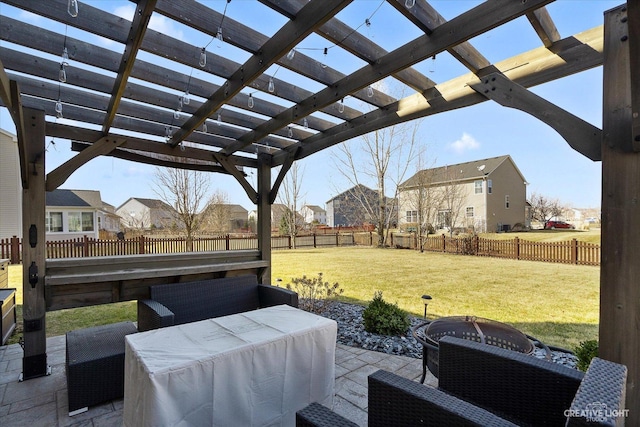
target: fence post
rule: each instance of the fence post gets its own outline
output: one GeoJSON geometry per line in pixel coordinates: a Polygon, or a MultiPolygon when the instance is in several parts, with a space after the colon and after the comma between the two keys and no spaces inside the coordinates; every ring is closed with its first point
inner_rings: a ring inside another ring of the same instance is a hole
{"type": "Polygon", "coordinates": [[[339,247],[339,231],[336,231],[336,247],[339,247]]]}
{"type": "Polygon", "coordinates": [[[442,236],[442,252],[446,252],[446,238],[445,234],[440,235],[442,236]]]}
{"type": "Polygon", "coordinates": [[[88,257],[89,255],[89,243],[88,238],[85,234],[83,237],[83,255],[84,257],[88,257]]]}
{"type": "Polygon", "coordinates": [[[519,260],[520,258],[520,244],[519,239],[517,236],[514,238],[515,252],[515,259],[519,260]]]}
{"type": "Polygon", "coordinates": [[[313,247],[315,248],[317,247],[316,234],[314,231],[313,236],[313,247]]]}
{"type": "Polygon", "coordinates": [[[228,233],[225,237],[225,245],[226,251],[229,251],[230,249],[230,234],[228,233]]]}
{"type": "Polygon", "coordinates": [[[10,252],[11,254],[10,259],[10,263],[12,264],[16,264],[20,263],[20,239],[16,236],[12,236],[11,241],[11,247],[10,252]]]}
{"type": "Polygon", "coordinates": [[[573,264],[577,264],[578,262],[578,242],[576,238],[573,238],[571,242],[571,263],[573,264]]]}
{"type": "Polygon", "coordinates": [[[145,240],[144,235],[141,235],[139,238],[139,254],[145,254],[145,250],[144,243],[145,240]]]}

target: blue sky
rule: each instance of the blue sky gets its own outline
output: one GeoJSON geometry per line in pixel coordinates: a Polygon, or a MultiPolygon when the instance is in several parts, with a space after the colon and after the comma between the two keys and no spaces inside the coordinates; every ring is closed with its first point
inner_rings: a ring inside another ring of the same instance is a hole
{"type": "MultiPolygon", "coordinates": [[[[428,146],[429,161],[438,166],[510,154],[529,183],[528,194],[535,191],[577,208],[599,207],[601,194],[601,164],[590,160],[574,151],[554,130],[523,112],[502,107],[488,101],[478,105],[426,118],[421,123],[418,139],[428,146]]],[[[76,171],[60,188],[100,190],[103,200],[117,207],[130,197],[157,198],[152,189],[154,167],[102,156],[93,160],[76,171]]],[[[596,126],[601,128],[602,106],[602,69],[598,68],[530,89],[596,126]]],[[[386,49],[391,50],[420,35],[418,30],[403,22],[392,8],[378,0],[356,0],[337,17],[353,27],[359,27],[370,16],[371,26],[362,26],[360,30],[386,49]]],[[[335,171],[333,158],[340,152],[334,147],[302,160],[304,202],[322,206],[339,191],[345,191],[349,185],[339,172],[335,171]]],[[[525,18],[522,18],[470,41],[490,62],[496,62],[524,51],[540,46],[541,42],[525,18]]],[[[602,24],[604,11],[617,6],[621,1],[560,0],[547,7],[563,38],[602,24]]],[[[228,5],[227,16],[240,21],[270,36],[287,21],[253,0],[234,0],[228,5]]],[[[316,36],[310,36],[298,46],[305,48],[304,53],[332,65],[346,73],[360,68],[364,63],[354,61],[337,47],[331,49],[326,58],[322,56],[322,48],[331,45],[316,36]]],[[[438,83],[468,72],[446,53],[416,65],[419,70],[438,83]]],[[[231,176],[211,174],[211,189],[226,192],[231,203],[240,204],[250,210],[254,208],[239,184],[231,176]]],[[[152,22],[152,27],[198,45],[205,45],[210,39],[157,15],[152,22]]],[[[50,171],[74,155],[69,141],[47,138],[46,170],[50,171]]],[[[437,0],[430,3],[448,20],[480,2],[463,0],[437,0]]],[[[87,3],[124,16],[131,12],[132,2],[99,0],[87,3]]],[[[221,44],[216,51],[240,63],[247,59],[247,54],[221,44]]],[[[30,21],[37,18],[2,4],[0,14],[30,21]]],[[[0,108],[0,127],[15,133],[15,129],[6,108],[0,108]]],[[[226,2],[222,0],[202,1],[221,12],[226,2]]],[[[277,78],[287,79],[290,74],[284,69],[277,71],[277,78]]],[[[103,40],[102,46],[118,50],[122,47],[103,40]]],[[[52,30],[64,32],[64,26],[52,24],[52,30]]],[[[69,28],[69,35],[75,37],[83,36],[69,28]]],[[[345,143],[357,148],[357,139],[345,143]]],[[[249,181],[255,183],[255,175],[249,175],[249,181]]],[[[194,69],[194,76],[198,77],[199,70],[194,69]]],[[[257,94],[258,99],[269,95],[257,94]]]]}

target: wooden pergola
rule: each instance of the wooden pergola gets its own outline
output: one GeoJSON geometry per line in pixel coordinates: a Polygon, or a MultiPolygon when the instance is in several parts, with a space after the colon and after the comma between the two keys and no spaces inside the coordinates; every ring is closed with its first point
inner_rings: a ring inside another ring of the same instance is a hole
{"type": "MultiPolygon", "coordinates": [[[[640,375],[640,263],[636,259],[640,249],[640,1],[634,0],[605,12],[603,25],[568,37],[561,37],[546,6],[553,0],[488,0],[448,21],[424,0],[386,0],[422,35],[389,52],[336,17],[352,0],[258,0],[283,17],[286,23],[270,37],[195,0],[137,0],[133,22],[79,2],[77,17],[67,12],[69,0],[1,0],[6,4],[123,45],[120,52],[3,15],[0,22],[0,97],[16,125],[23,191],[24,279],[24,378],[46,375],[45,313],[59,298],[52,285],[63,286],[64,280],[46,282],[49,261],[45,259],[45,192],[58,188],[76,169],[97,156],[111,156],[141,163],[230,174],[238,181],[258,210],[259,249],[242,262],[258,262],[263,283],[270,283],[270,207],[289,168],[296,161],[350,139],[389,126],[487,101],[524,111],[554,128],[574,150],[594,161],[602,161],[602,249],[600,307],[600,357],[628,366],[627,402],[629,426],[640,424],[640,375]],[[529,88],[599,66],[604,66],[603,130],[527,90],[529,88]],[[493,64],[471,45],[468,40],[525,15],[539,37],[541,46],[493,64]],[[153,13],[213,38],[220,32],[221,39],[246,53],[247,61],[240,63],[147,27],[153,13]],[[365,64],[349,74],[326,65],[297,48],[313,32],[365,64]],[[446,50],[469,71],[448,81],[435,83],[413,66],[446,50]],[[45,175],[45,137],[66,138],[77,155],[45,175]],[[392,76],[414,92],[400,100],[376,88],[376,82],[392,76]],[[314,83],[305,88],[266,73],[274,65],[314,83]],[[195,66],[211,78],[199,79],[175,70],[195,66]],[[176,116],[176,105],[185,88],[193,98],[176,116]],[[46,58],[60,55],[64,47],[75,67],[46,58]],[[347,95],[367,106],[364,112],[342,103],[347,95]],[[246,169],[256,170],[257,187],[247,181],[246,169]],[[141,59],[141,51],[163,59],[157,62],[141,59]],[[67,75],[61,91],[60,70],[67,75]],[[161,65],[167,61],[177,64],[175,68],[161,65]],[[70,121],[55,121],[57,113],[70,121]]],[[[142,290],[114,279],[106,296],[74,302],[79,305],[140,298],[142,290]]],[[[575,20],[580,16],[580,2],[575,2],[575,20]]]]}

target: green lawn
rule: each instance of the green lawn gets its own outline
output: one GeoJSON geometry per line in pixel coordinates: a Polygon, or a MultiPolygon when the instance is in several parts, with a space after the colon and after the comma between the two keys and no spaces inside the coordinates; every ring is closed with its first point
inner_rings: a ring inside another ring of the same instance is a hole
{"type": "Polygon", "coordinates": [[[510,240],[516,237],[525,240],[539,242],[557,242],[570,240],[574,238],[582,242],[600,244],[601,238],[601,230],[597,228],[589,230],[573,230],[567,229],[545,230],[535,230],[519,232],[497,233],[493,233],[481,234],[480,236],[488,239],[505,240],[510,240]]]}
{"type": "MultiPolygon", "coordinates": [[[[422,315],[424,309],[420,295],[430,294],[433,298],[428,308],[429,317],[470,314],[509,323],[549,344],[570,348],[587,339],[598,339],[599,268],[435,253],[420,253],[416,251],[357,247],[351,248],[337,248],[273,251],[272,279],[281,278],[285,286],[293,277],[314,276],[321,271],[328,282],[339,282],[344,291],[342,300],[365,305],[372,299],[376,290],[382,290],[385,299],[416,315],[422,315]]],[[[60,335],[70,330],[101,324],[136,319],[135,301],[123,303],[49,312],[46,317],[48,336],[60,335]]],[[[19,317],[22,317],[21,266],[9,266],[9,286],[18,288],[19,317]]],[[[10,341],[16,343],[21,332],[20,327],[10,341]]]]}

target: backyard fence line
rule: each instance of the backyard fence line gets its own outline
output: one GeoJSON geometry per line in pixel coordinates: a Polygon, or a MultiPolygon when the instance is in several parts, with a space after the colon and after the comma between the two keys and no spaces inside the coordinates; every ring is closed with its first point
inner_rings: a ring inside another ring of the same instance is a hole
{"type": "MultiPolygon", "coordinates": [[[[422,250],[426,251],[546,262],[596,266],[600,265],[600,244],[582,242],[575,239],[559,242],[533,242],[516,237],[510,240],[487,239],[476,236],[466,237],[454,237],[441,235],[424,237],[422,250]]],[[[188,245],[185,238],[158,238],[142,236],[123,240],[103,240],[86,237],[59,241],[47,241],[46,258],[90,257],[103,256],[188,252],[188,245]]],[[[377,234],[373,232],[353,232],[341,233],[337,232],[333,234],[308,234],[296,236],[294,240],[289,236],[271,236],[271,246],[273,250],[283,250],[287,249],[350,246],[373,246],[377,239],[377,234]]],[[[220,237],[203,237],[193,238],[191,243],[193,252],[241,250],[254,250],[258,248],[257,237],[253,235],[245,236],[232,236],[228,234],[220,237]]],[[[0,259],[9,259],[11,264],[21,263],[21,239],[14,237],[0,240],[0,259]]],[[[400,249],[419,249],[416,234],[390,233],[390,246],[400,249]]]]}
{"type": "MultiPolygon", "coordinates": [[[[510,240],[500,239],[488,239],[477,236],[461,237],[452,237],[444,235],[423,237],[423,250],[435,252],[505,258],[512,259],[581,265],[600,266],[600,245],[592,243],[582,242],[574,238],[568,241],[552,242],[539,242],[529,241],[516,237],[510,240]]],[[[409,234],[401,234],[391,233],[391,245],[396,248],[409,249],[419,249],[417,236],[413,233],[409,234]]]]}

